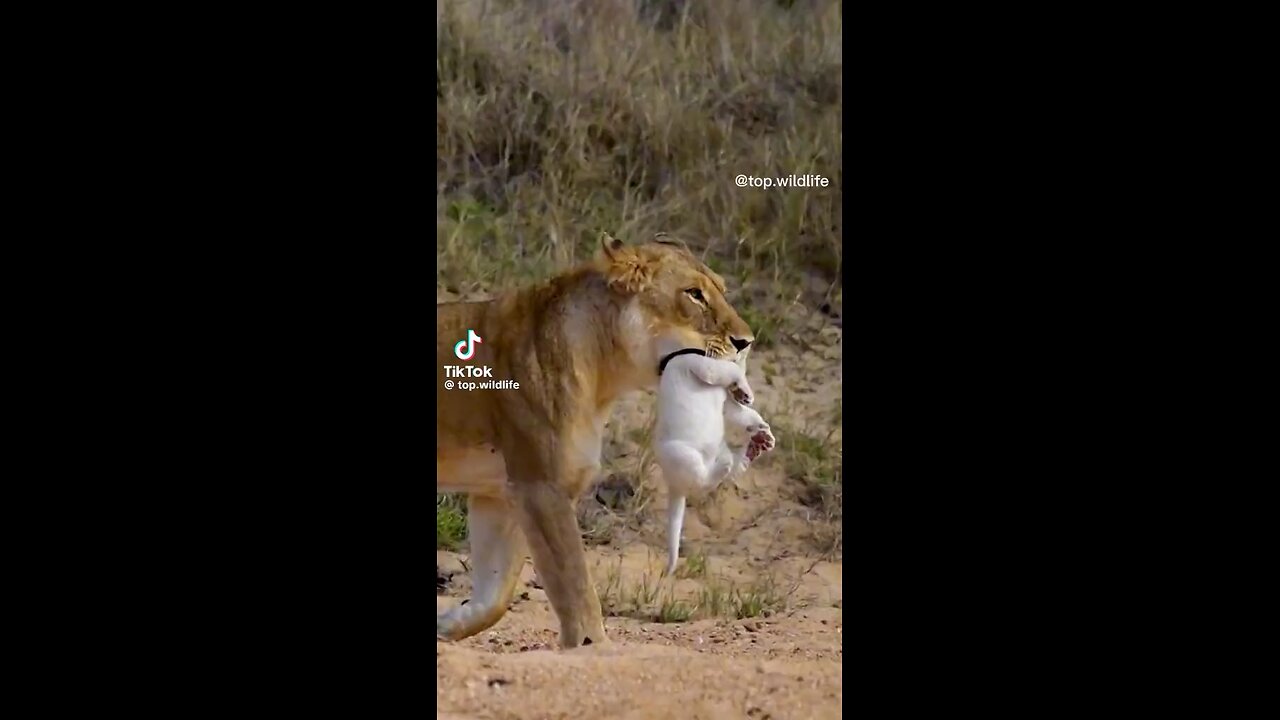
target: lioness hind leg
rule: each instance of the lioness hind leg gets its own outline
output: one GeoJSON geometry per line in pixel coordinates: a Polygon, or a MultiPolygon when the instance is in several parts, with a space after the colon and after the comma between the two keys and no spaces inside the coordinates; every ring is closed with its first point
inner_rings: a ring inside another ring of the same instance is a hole
{"type": "Polygon", "coordinates": [[[446,640],[459,640],[476,634],[495,624],[505,614],[512,599],[524,558],[525,544],[509,502],[475,495],[469,497],[468,518],[468,529],[470,540],[473,589],[471,599],[437,616],[437,637],[446,640]]]}
{"type": "Polygon", "coordinates": [[[560,622],[562,648],[569,649],[582,645],[606,642],[600,603],[590,579],[580,532],[570,497],[564,489],[553,482],[532,480],[511,483],[509,487],[534,563],[550,602],[560,622]]]}

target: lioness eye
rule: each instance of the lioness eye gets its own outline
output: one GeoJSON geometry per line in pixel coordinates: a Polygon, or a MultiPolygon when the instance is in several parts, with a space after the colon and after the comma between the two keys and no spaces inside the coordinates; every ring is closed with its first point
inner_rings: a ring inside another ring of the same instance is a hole
{"type": "Polygon", "coordinates": [[[705,302],[702,292],[697,288],[692,288],[686,291],[693,299],[699,302],[705,302]]]}

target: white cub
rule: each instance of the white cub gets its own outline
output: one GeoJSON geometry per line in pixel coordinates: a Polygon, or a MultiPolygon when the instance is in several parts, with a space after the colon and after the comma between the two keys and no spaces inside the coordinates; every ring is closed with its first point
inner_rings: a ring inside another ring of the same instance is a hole
{"type": "Polygon", "coordinates": [[[669,489],[668,536],[669,559],[666,572],[673,573],[677,562],[687,496],[700,496],[714,489],[726,478],[737,478],[759,454],[773,449],[775,440],[769,426],[755,410],[747,406],[754,401],[744,370],[733,362],[685,353],[668,357],[660,368],[655,435],[655,455],[669,489]],[[725,419],[745,429],[751,436],[748,445],[735,454],[725,442],[725,419]],[[736,402],[726,402],[730,394],[736,402]]]}

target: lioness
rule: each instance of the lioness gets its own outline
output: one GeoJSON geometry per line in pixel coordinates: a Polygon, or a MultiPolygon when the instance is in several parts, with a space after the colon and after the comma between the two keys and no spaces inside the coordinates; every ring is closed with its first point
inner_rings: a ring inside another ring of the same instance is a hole
{"type": "Polygon", "coordinates": [[[755,336],[725,299],[725,282],[682,245],[663,238],[632,246],[604,234],[601,252],[594,260],[542,283],[481,302],[437,304],[437,492],[467,493],[473,588],[471,599],[437,616],[437,637],[448,640],[464,639],[491,626],[505,614],[513,594],[528,542],[534,565],[560,623],[560,640],[564,648],[606,641],[600,604],[589,575],[575,511],[575,502],[599,473],[604,425],[616,400],[626,393],[656,387],[660,360],[677,350],[700,347],[710,357],[743,360],[755,336]],[[493,380],[515,380],[518,390],[445,390],[446,366],[489,367],[493,380]]]}

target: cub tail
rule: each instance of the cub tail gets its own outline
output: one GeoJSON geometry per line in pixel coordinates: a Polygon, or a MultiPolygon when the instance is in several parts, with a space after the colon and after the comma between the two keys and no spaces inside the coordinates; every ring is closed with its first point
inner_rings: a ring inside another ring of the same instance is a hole
{"type": "Polygon", "coordinates": [[[686,495],[673,493],[670,498],[668,513],[668,544],[669,558],[666,570],[667,575],[673,575],[678,560],[680,540],[686,504],[686,495]]]}

